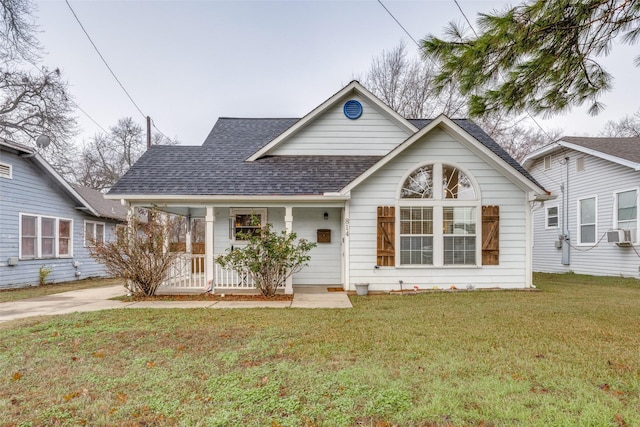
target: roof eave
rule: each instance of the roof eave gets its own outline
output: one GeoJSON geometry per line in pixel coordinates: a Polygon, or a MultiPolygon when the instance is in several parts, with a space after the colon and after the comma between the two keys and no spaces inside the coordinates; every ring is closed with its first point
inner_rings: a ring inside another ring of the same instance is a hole
{"type": "Polygon", "coordinates": [[[341,190],[341,194],[347,194],[354,188],[401,153],[436,127],[440,127],[449,132],[453,132],[457,140],[461,141],[470,148],[474,149],[476,153],[482,156],[486,159],[490,159],[494,168],[498,169],[504,175],[511,178],[512,181],[525,191],[530,191],[543,198],[547,191],[537,185],[514,168],[486,147],[475,138],[453,121],[443,114],[441,114],[420,130],[408,138],[402,143],[395,148],[388,154],[341,190]]]}
{"type": "Polygon", "coordinates": [[[527,155],[523,161],[523,166],[528,170],[533,164],[537,160],[545,156],[564,148],[591,155],[620,165],[634,169],[636,171],[640,171],[640,163],[629,160],[616,156],[605,153],[601,151],[586,147],[560,139],[559,141],[541,148],[527,155]]]}
{"type": "Polygon", "coordinates": [[[399,114],[381,101],[374,95],[358,82],[354,80],[302,118],[277,137],[250,156],[246,161],[254,161],[268,154],[287,140],[312,122],[319,116],[337,104],[343,99],[351,94],[357,94],[364,97],[370,102],[378,107],[382,112],[388,116],[409,134],[415,133],[418,129],[412,124],[399,114]]]}

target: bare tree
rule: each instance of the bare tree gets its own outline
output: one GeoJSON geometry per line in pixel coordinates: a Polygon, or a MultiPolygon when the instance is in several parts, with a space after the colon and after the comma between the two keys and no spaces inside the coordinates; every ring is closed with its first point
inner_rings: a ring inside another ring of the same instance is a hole
{"type": "Polygon", "coordinates": [[[34,17],[34,8],[31,0],[0,0],[0,60],[5,63],[19,59],[34,60],[38,60],[41,49],[38,41],[33,35],[37,29],[34,17]]]}
{"type": "Polygon", "coordinates": [[[41,47],[34,35],[36,28],[33,3],[29,0],[0,0],[0,136],[29,146],[35,146],[35,139],[42,134],[46,134],[51,139],[52,145],[43,155],[62,175],[69,176],[73,147],[70,140],[75,133],[75,119],[72,115],[73,103],[59,69],[50,70],[35,65],[40,59],[41,47]],[[34,67],[39,71],[29,72],[24,69],[34,67]]]}
{"type": "MultiPolygon", "coordinates": [[[[146,136],[142,127],[129,116],[118,120],[117,124],[111,128],[108,134],[98,133],[84,146],[79,156],[75,170],[75,179],[78,184],[101,191],[107,190],[116,183],[146,150],[146,136]]],[[[178,143],[177,139],[169,139],[159,134],[152,134],[152,144],[174,145],[178,143]]]]}
{"type": "Polygon", "coordinates": [[[129,289],[135,296],[153,296],[166,277],[173,262],[179,256],[174,252],[170,252],[166,246],[173,226],[173,221],[154,209],[149,216],[149,220],[143,221],[141,215],[130,218],[128,227],[117,228],[117,238],[109,242],[102,242],[92,241],[89,248],[91,256],[95,258],[97,262],[102,263],[111,275],[125,279],[132,285],[129,289]]]}
{"type": "Polygon", "coordinates": [[[640,137],[640,110],[633,115],[625,117],[618,121],[608,121],[603,130],[599,133],[603,136],[616,137],[640,137]]]}
{"type": "MultiPolygon", "coordinates": [[[[432,118],[442,113],[450,117],[467,115],[467,98],[461,95],[454,81],[441,89],[436,90],[435,77],[437,70],[434,64],[417,58],[408,59],[406,45],[403,41],[391,51],[383,51],[379,57],[374,58],[363,84],[384,102],[405,118],[432,118]]],[[[562,132],[558,130],[549,132],[529,126],[519,117],[499,112],[475,119],[478,125],[515,159],[519,161],[529,152],[558,138],[562,132]]]]}
{"type": "Polygon", "coordinates": [[[433,65],[416,57],[408,58],[406,43],[402,42],[390,51],[383,51],[380,56],[374,58],[363,84],[373,93],[393,109],[404,117],[412,119],[433,117],[443,113],[451,117],[465,114],[466,100],[459,95],[455,87],[451,86],[436,95],[433,78],[436,71],[433,65]]]}
{"type": "Polygon", "coordinates": [[[538,127],[534,127],[524,123],[525,119],[520,119],[511,117],[503,113],[497,113],[478,118],[473,120],[513,158],[519,162],[521,162],[527,154],[543,146],[553,142],[559,139],[564,131],[560,129],[545,130],[538,127]]]}

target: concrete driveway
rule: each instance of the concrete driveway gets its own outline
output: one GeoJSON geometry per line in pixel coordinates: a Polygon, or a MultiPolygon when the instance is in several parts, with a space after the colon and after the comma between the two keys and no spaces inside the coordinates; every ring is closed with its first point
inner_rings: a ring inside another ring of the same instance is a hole
{"type": "Polygon", "coordinates": [[[125,302],[109,299],[125,295],[126,291],[122,285],[117,285],[72,291],[10,302],[0,303],[0,322],[28,317],[46,315],[57,315],[78,312],[98,311],[106,309],[141,308],[292,308],[353,308],[347,294],[342,292],[307,293],[305,292],[295,293],[293,301],[153,301],[125,302]]]}

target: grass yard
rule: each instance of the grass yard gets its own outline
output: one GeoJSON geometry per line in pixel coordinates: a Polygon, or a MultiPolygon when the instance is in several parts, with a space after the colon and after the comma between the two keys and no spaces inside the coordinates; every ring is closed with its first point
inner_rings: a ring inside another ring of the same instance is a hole
{"type": "Polygon", "coordinates": [[[114,278],[91,278],[81,280],[37,286],[4,290],[0,290],[0,303],[55,294],[70,291],[105,286],[111,286],[124,283],[122,279],[114,278]]]}
{"type": "Polygon", "coordinates": [[[332,310],[263,309],[245,310],[177,309],[114,310],[7,322],[0,325],[0,425],[109,425],[390,426],[640,426],[640,280],[540,274],[534,280],[542,292],[456,292],[352,297],[354,309],[332,310]]]}

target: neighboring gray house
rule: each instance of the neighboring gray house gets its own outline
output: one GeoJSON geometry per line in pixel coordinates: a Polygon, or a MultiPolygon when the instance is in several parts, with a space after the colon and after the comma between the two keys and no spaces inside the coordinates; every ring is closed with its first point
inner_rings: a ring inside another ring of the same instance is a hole
{"type": "Polygon", "coordinates": [[[127,210],[118,203],[104,198],[102,193],[83,187],[69,184],[38,154],[30,148],[23,145],[0,139],[0,289],[38,285],[40,268],[47,268],[52,270],[47,279],[47,283],[68,281],[95,276],[106,276],[104,268],[89,256],[86,240],[87,236],[95,236],[99,239],[109,239],[115,232],[116,225],[126,221],[127,210]]]}
{"type": "Polygon", "coordinates": [[[284,290],[292,293],[295,285],[330,285],[353,291],[357,283],[369,283],[371,290],[478,288],[523,288],[531,286],[531,201],[547,198],[545,190],[474,123],[440,116],[431,120],[405,120],[354,80],[301,119],[272,119],[220,118],[202,146],[152,146],[105,197],[125,201],[131,208],[152,206],[191,218],[205,218],[205,255],[184,255],[185,262],[175,269],[172,286],[220,290],[252,286],[246,273],[224,270],[214,262],[216,256],[243,244],[237,233],[255,228],[250,217],[257,214],[262,224],[271,222],[276,230],[295,231],[299,237],[319,243],[311,252],[311,264],[293,277],[284,290]]]}
{"type": "Polygon", "coordinates": [[[538,205],[534,214],[533,263],[534,271],[553,272],[573,272],[582,274],[639,277],[640,266],[639,225],[638,205],[640,201],[640,138],[565,137],[528,155],[524,160],[524,166],[546,189],[551,190],[555,199],[538,205]]]}

